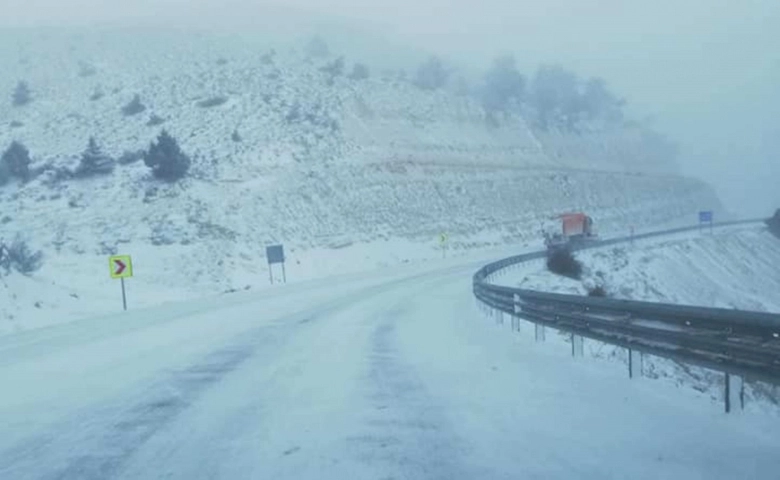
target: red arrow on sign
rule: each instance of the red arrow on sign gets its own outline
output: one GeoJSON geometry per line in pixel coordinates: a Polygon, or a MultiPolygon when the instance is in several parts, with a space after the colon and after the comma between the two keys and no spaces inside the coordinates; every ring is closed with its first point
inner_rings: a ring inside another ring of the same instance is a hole
{"type": "Polygon", "coordinates": [[[114,262],[116,267],[115,274],[118,275],[122,274],[126,267],[126,264],[120,260],[115,258],[114,262]]]}

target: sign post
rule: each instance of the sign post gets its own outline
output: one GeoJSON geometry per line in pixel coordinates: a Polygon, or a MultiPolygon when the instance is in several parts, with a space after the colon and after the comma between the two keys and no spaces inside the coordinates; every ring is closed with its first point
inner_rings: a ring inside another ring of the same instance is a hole
{"type": "Polygon", "coordinates": [[[709,224],[710,229],[710,233],[712,233],[713,227],[713,211],[710,210],[706,211],[699,211],[699,220],[700,230],[701,232],[701,227],[705,224],[709,224]]]}
{"type": "Polygon", "coordinates": [[[272,245],[266,247],[266,255],[268,263],[269,269],[269,275],[270,283],[273,284],[273,276],[272,265],[276,263],[281,263],[282,266],[283,280],[285,284],[286,282],[285,259],[283,245],[272,245]]]}
{"type": "Polygon", "coordinates": [[[127,311],[127,302],[125,286],[125,278],[131,278],[133,275],[133,270],[131,257],[128,255],[114,255],[109,258],[109,269],[111,278],[116,279],[120,279],[121,285],[123,305],[123,309],[127,311]]]}
{"type": "Polygon", "coordinates": [[[448,239],[448,235],[445,233],[441,233],[439,238],[440,244],[442,251],[442,258],[446,258],[446,251],[448,239]]]}

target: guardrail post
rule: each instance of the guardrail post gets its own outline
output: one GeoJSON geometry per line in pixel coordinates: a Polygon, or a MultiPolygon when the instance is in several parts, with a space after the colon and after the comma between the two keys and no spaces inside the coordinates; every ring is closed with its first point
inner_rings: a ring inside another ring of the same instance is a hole
{"type": "Polygon", "coordinates": [[[545,340],[545,325],[535,324],[535,340],[538,342],[544,342],[545,340]]]}
{"type": "Polygon", "coordinates": [[[724,400],[725,412],[729,413],[739,405],[740,410],[744,410],[744,379],[740,376],[725,373],[724,390],[724,400]]]}
{"type": "Polygon", "coordinates": [[[584,357],[584,337],[577,335],[573,334],[571,335],[572,351],[572,357],[584,357]]]}
{"type": "Polygon", "coordinates": [[[642,376],[643,366],[643,357],[642,353],[633,349],[629,348],[628,351],[628,360],[629,378],[640,377],[642,376]]]}
{"type": "Polygon", "coordinates": [[[515,315],[511,315],[512,323],[512,331],[520,331],[520,319],[519,317],[515,315]]]}
{"type": "Polygon", "coordinates": [[[513,330],[520,331],[520,319],[519,314],[521,310],[519,303],[520,299],[518,294],[513,294],[513,307],[514,315],[512,316],[513,324],[513,330]]]}

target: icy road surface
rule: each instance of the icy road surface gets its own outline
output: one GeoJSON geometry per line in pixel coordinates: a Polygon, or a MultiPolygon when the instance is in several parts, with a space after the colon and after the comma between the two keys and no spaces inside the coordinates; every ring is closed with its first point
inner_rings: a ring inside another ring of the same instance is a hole
{"type": "Polygon", "coordinates": [[[570,357],[567,349],[553,343],[533,344],[528,326],[518,335],[480,316],[469,289],[477,263],[419,272],[393,273],[285,286],[265,293],[240,293],[187,305],[175,305],[76,323],[0,338],[0,479],[450,479],[776,479],[780,470],[780,421],[776,418],[723,414],[720,407],[693,392],[649,380],[629,381],[619,365],[570,357]]]}

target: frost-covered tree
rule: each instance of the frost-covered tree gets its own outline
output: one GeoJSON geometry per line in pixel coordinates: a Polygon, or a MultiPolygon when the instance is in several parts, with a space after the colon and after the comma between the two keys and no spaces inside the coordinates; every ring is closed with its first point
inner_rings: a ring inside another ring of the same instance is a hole
{"type": "Polygon", "coordinates": [[[361,63],[355,63],[353,67],[352,72],[349,74],[349,78],[355,80],[363,80],[369,78],[370,74],[369,68],[365,64],[361,63]]]}
{"type": "Polygon", "coordinates": [[[8,183],[11,177],[10,170],[6,162],[0,160],[0,187],[1,187],[8,183]]]}
{"type": "Polygon", "coordinates": [[[32,100],[31,91],[27,82],[23,81],[19,81],[13,92],[12,97],[12,102],[13,106],[20,107],[29,104],[32,100]]]}
{"type": "Polygon", "coordinates": [[[270,51],[264,54],[260,57],[260,62],[264,65],[272,65],[274,62],[274,60],[276,53],[275,49],[271,49],[270,51]]]}
{"type": "Polygon", "coordinates": [[[575,74],[558,65],[542,65],[536,72],[532,82],[530,101],[535,110],[537,123],[540,127],[546,129],[556,125],[572,125],[576,116],[581,110],[581,100],[578,87],[579,82],[575,74]]]}
{"type": "Polygon", "coordinates": [[[619,98],[610,92],[604,79],[595,77],[588,80],[584,86],[581,95],[581,105],[584,115],[590,120],[602,120],[609,123],[618,123],[624,119],[622,107],[625,105],[625,100],[619,98]]]}
{"type": "Polygon", "coordinates": [[[765,221],[768,226],[770,231],[776,236],[780,239],[780,209],[777,209],[774,214],[774,216],[769,219],[765,221]]]}
{"type": "Polygon", "coordinates": [[[29,151],[20,141],[13,141],[5,151],[0,159],[0,161],[5,167],[9,176],[18,178],[26,182],[30,177],[30,167],[31,159],[29,151]]]}
{"type": "Polygon", "coordinates": [[[156,142],[152,142],[149,149],[144,156],[144,161],[145,165],[151,168],[154,175],[158,178],[169,181],[175,181],[185,176],[191,165],[191,159],[183,152],[175,139],[164,129],[158,137],[156,142]]]}
{"type": "Polygon", "coordinates": [[[436,56],[431,56],[419,66],[416,72],[413,83],[418,87],[425,90],[434,90],[439,89],[445,86],[448,80],[450,73],[445,67],[440,58],[436,56]]]}
{"type": "Polygon", "coordinates": [[[319,35],[316,35],[310,39],[305,48],[305,52],[308,57],[316,58],[320,58],[327,57],[330,53],[328,45],[326,41],[319,35]]]}
{"type": "Polygon", "coordinates": [[[510,56],[496,58],[484,78],[484,83],[480,93],[482,103],[485,109],[490,112],[503,112],[511,110],[519,104],[523,97],[525,88],[525,79],[517,69],[514,57],[510,56]]]}
{"type": "Polygon", "coordinates": [[[320,68],[320,70],[331,78],[342,75],[345,69],[345,61],[343,56],[341,56],[331,62],[320,68]]]}
{"type": "Polygon", "coordinates": [[[90,137],[87,148],[82,154],[79,166],[76,171],[76,175],[83,177],[105,174],[109,174],[115,169],[116,161],[108,155],[103,152],[94,137],[90,137]]]}

